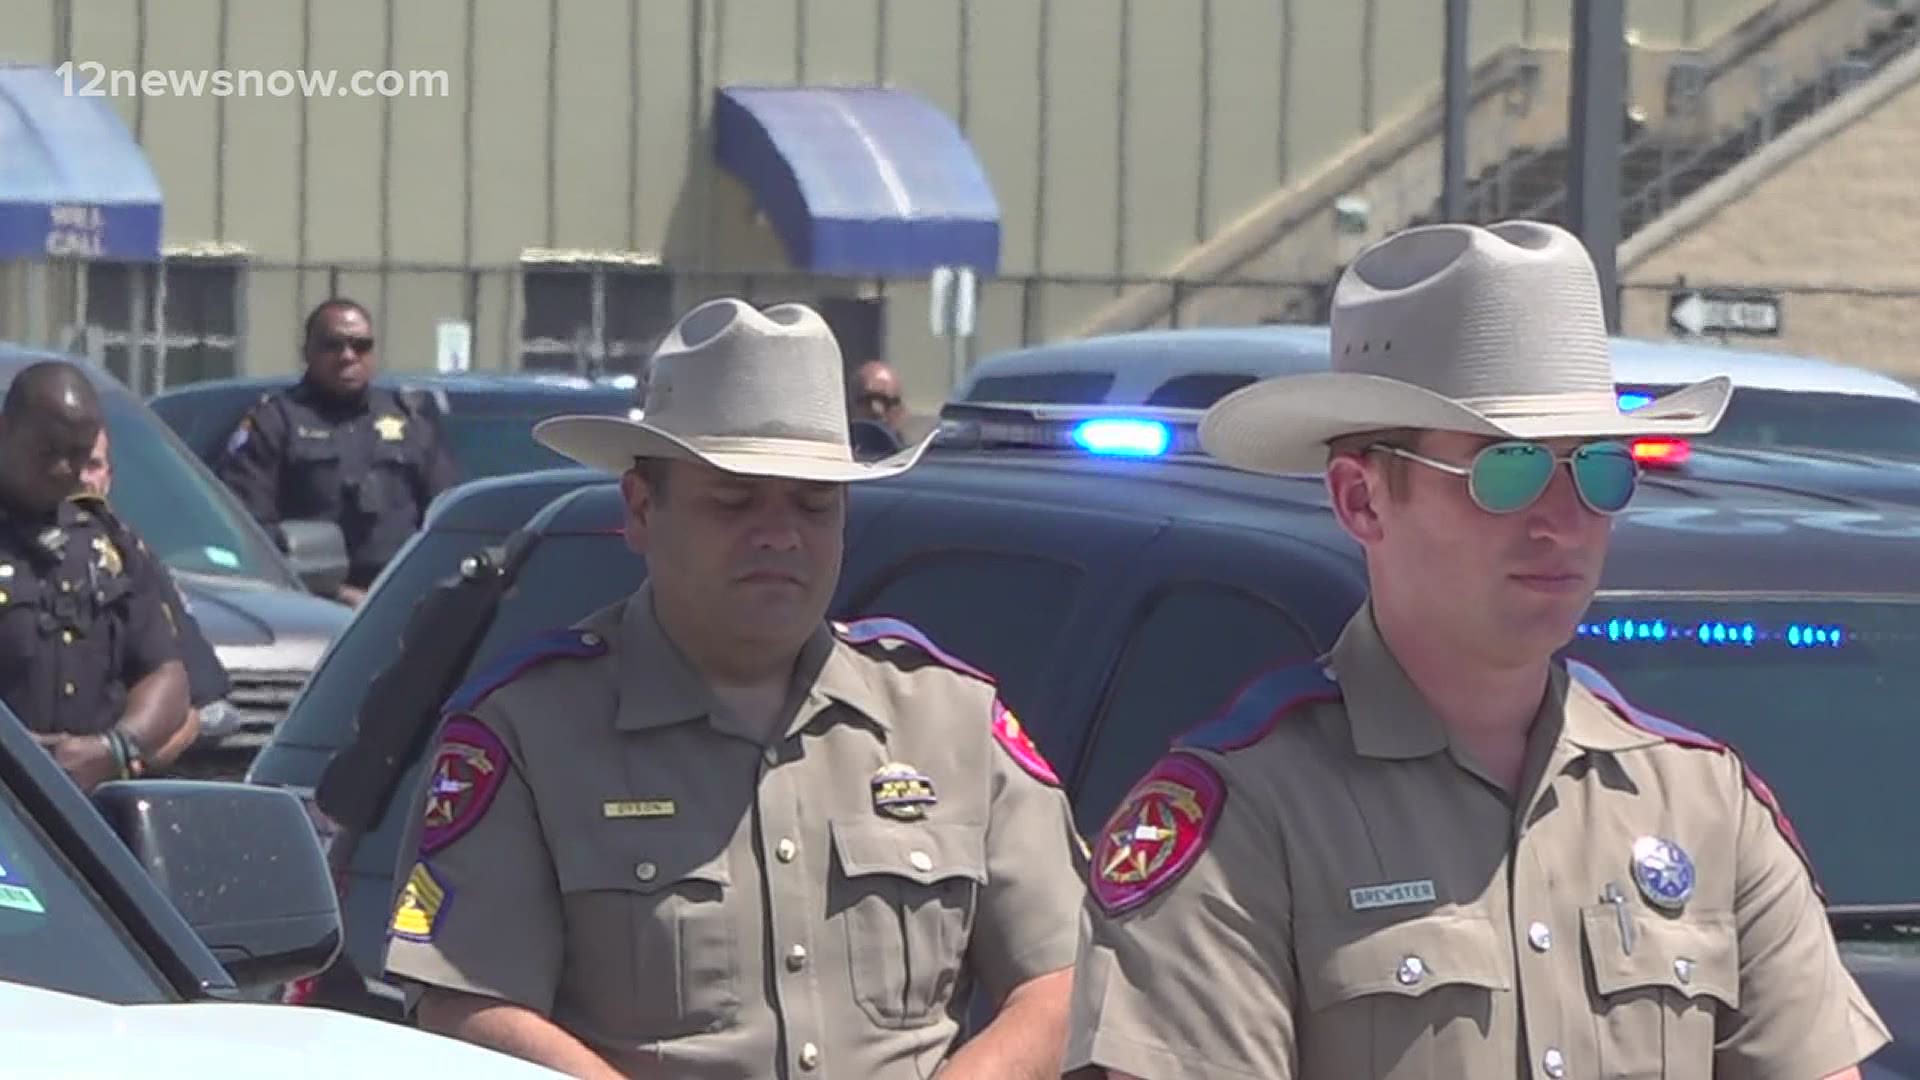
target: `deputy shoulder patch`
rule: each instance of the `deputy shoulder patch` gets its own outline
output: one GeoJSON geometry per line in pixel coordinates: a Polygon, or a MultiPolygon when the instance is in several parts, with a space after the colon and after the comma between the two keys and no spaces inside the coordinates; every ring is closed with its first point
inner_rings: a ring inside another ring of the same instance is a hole
{"type": "Polygon", "coordinates": [[[1579,661],[1568,661],[1567,672],[1629,724],[1673,744],[1695,749],[1732,755],[1748,788],[1768,811],[1778,829],[1805,866],[1816,893],[1826,898],[1815,874],[1812,860],[1776,795],[1745,759],[1730,745],[1635,705],[1599,670],[1579,661]]]}
{"type": "Polygon", "coordinates": [[[422,943],[431,943],[453,900],[453,890],[424,859],[414,863],[397,902],[390,927],[391,936],[398,939],[422,943]]]}
{"type": "Polygon", "coordinates": [[[994,716],[992,727],[994,738],[1022,769],[1045,784],[1056,787],[1062,786],[1058,776],[1012,711],[996,698],[993,706],[994,716]]]}
{"type": "Polygon", "coordinates": [[[507,651],[484,668],[474,674],[450,696],[443,710],[448,714],[470,712],[493,693],[543,664],[560,659],[589,659],[604,655],[607,649],[607,642],[597,633],[573,629],[540,634],[507,651]]]}
{"type": "Polygon", "coordinates": [[[430,777],[420,849],[422,855],[434,854],[465,834],[483,817],[512,763],[505,747],[491,729],[471,717],[456,714],[444,727],[430,777]]]}
{"type": "Polygon", "coordinates": [[[1116,915],[1138,908],[1179,880],[1197,861],[1210,838],[1226,799],[1226,789],[1218,772],[1194,755],[1176,752],[1161,759],[1129,792],[1095,841],[1090,860],[1090,887],[1094,899],[1108,915],[1116,915]]]}
{"type": "Polygon", "coordinates": [[[903,643],[914,648],[942,666],[989,683],[997,683],[993,677],[980,669],[942,650],[922,631],[903,620],[887,617],[872,617],[844,624],[836,623],[833,627],[842,639],[855,646],[892,642],[903,643]]]}
{"type": "Polygon", "coordinates": [[[1333,675],[1324,665],[1317,662],[1285,666],[1264,671],[1245,684],[1213,718],[1190,730],[1176,740],[1175,745],[1222,752],[1241,749],[1259,742],[1287,715],[1311,704],[1341,700],[1341,693],[1333,675]]]}

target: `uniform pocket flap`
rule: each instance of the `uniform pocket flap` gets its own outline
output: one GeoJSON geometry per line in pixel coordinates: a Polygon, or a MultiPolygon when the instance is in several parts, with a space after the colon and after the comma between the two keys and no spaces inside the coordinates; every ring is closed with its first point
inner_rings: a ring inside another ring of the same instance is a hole
{"type": "Polygon", "coordinates": [[[1302,921],[1297,930],[1296,945],[1302,986],[1309,1008],[1316,1010],[1364,996],[1382,994],[1415,997],[1451,984],[1503,991],[1512,989],[1510,972],[1502,960],[1501,938],[1483,914],[1437,913],[1383,925],[1359,920],[1302,921]]]}
{"type": "Polygon", "coordinates": [[[1583,931],[1597,991],[1605,997],[1636,989],[1663,988],[1688,997],[1711,996],[1733,1009],[1739,1006],[1737,939],[1733,916],[1726,913],[1688,913],[1674,919],[1631,910],[1631,950],[1623,934],[1617,904],[1598,904],[1582,908],[1583,931]]]}
{"type": "Polygon", "coordinates": [[[618,843],[583,844],[573,848],[565,857],[556,853],[562,892],[619,891],[652,894],[691,882],[700,882],[723,887],[732,884],[725,839],[657,836],[651,838],[625,837],[618,843]]]}
{"type": "Polygon", "coordinates": [[[836,819],[830,823],[833,842],[842,872],[848,879],[877,874],[908,878],[926,886],[945,879],[962,878],[986,884],[984,826],[947,822],[903,822],[836,819]]]}

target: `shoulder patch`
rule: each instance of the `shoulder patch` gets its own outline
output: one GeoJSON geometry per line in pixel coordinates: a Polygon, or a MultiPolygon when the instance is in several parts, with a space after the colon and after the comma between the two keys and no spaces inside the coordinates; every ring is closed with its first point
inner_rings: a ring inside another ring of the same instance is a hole
{"type": "Polygon", "coordinates": [[[1671,743],[1689,748],[1731,755],[1739,767],[1744,783],[1766,809],[1780,832],[1805,866],[1816,893],[1825,899],[1810,856],[1775,793],[1732,746],[1633,704],[1606,676],[1590,665],[1570,659],[1567,663],[1568,673],[1629,724],[1671,743]]]}
{"type": "Polygon", "coordinates": [[[1325,666],[1316,662],[1290,665],[1261,672],[1245,684],[1218,714],[1178,738],[1174,746],[1224,751],[1241,749],[1259,742],[1288,714],[1310,704],[1342,700],[1339,687],[1325,666]]]}
{"type": "Polygon", "coordinates": [[[442,710],[450,714],[470,712],[494,692],[547,662],[559,659],[588,659],[603,655],[608,647],[605,640],[595,632],[569,629],[535,636],[509,649],[484,668],[476,672],[451,695],[442,710]]]}
{"type": "Polygon", "coordinates": [[[407,878],[395,908],[390,927],[391,938],[428,944],[433,941],[439,924],[451,905],[453,893],[451,888],[425,859],[415,863],[407,878]]]}
{"type": "Polygon", "coordinates": [[[1054,787],[1060,787],[1061,783],[1056,773],[1037,746],[1027,734],[1022,724],[1008,707],[996,698],[993,708],[994,712],[992,728],[994,738],[1022,769],[1040,781],[1054,787]]]}
{"type": "Polygon", "coordinates": [[[992,676],[939,648],[924,632],[902,620],[889,617],[871,617],[843,624],[834,623],[834,629],[842,639],[856,646],[888,641],[906,642],[924,653],[940,665],[989,683],[998,682],[992,676]]]}
{"type": "Polygon", "coordinates": [[[1226,800],[1225,785],[1216,769],[1191,754],[1175,752],[1161,759],[1128,793],[1095,841],[1090,860],[1090,892],[1108,916],[1123,914],[1144,904],[1179,880],[1195,864],[1210,838],[1226,800]]]}
{"type": "Polygon", "coordinates": [[[468,716],[456,715],[449,720],[442,731],[430,774],[420,852],[428,856],[446,847],[480,822],[512,763],[509,754],[498,736],[484,724],[468,716]]]}

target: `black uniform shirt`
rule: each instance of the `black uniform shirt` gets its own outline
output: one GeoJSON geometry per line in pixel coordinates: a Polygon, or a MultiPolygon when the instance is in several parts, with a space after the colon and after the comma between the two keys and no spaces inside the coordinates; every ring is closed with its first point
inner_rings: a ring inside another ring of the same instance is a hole
{"type": "Polygon", "coordinates": [[[422,522],[432,498],[456,482],[455,468],[435,413],[385,388],[371,388],[362,398],[350,402],[329,396],[304,380],[290,389],[263,398],[233,433],[215,471],[268,530],[287,520],[323,520],[338,524],[344,536],[350,561],[349,585],[367,586],[422,522]]]}
{"type": "Polygon", "coordinates": [[[130,689],[166,662],[181,659],[174,594],[142,545],[98,502],[67,501],[50,519],[30,520],[0,509],[0,696],[32,731],[51,734],[95,734],[111,728],[122,717],[130,689]]]}

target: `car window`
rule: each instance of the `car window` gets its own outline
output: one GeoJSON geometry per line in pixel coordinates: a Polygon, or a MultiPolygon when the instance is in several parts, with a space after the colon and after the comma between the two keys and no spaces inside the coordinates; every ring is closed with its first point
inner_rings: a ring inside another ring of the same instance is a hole
{"type": "Polygon", "coordinates": [[[1097,831],[1131,785],[1162,755],[1175,736],[1213,717],[1252,676],[1277,664],[1311,659],[1316,651],[1302,627],[1281,608],[1245,590],[1195,581],[1168,586],[1147,601],[1136,618],[1097,715],[1086,767],[1075,796],[1075,821],[1085,836],[1097,831]]]}
{"type": "Polygon", "coordinates": [[[159,1003],[174,998],[165,981],[74,868],[27,815],[10,790],[0,786],[0,979],[118,1003],[159,1003]]]}
{"type": "Polygon", "coordinates": [[[1144,403],[1149,406],[1169,408],[1208,408],[1222,397],[1256,381],[1256,377],[1249,374],[1198,373],[1173,377],[1160,384],[1144,403]]]}
{"type": "Polygon", "coordinates": [[[1112,372],[1078,371],[988,376],[978,377],[963,400],[979,402],[1038,404],[1097,404],[1105,401],[1115,381],[1115,376],[1112,372]]]}
{"type": "MultiPolygon", "coordinates": [[[[1860,395],[1767,390],[1745,387],[1735,390],[1722,421],[1711,435],[1693,437],[1702,444],[1752,448],[1819,449],[1920,460],[1920,402],[1860,395]]],[[[1675,391],[1675,385],[1624,386],[1623,394],[1651,398],[1675,391]]]]}
{"type": "MultiPolygon", "coordinates": [[[[1072,610],[1083,571],[1069,564],[1033,556],[981,551],[952,551],[909,558],[881,572],[840,617],[893,616],[915,625],[943,650],[993,675],[1007,704],[1015,712],[1035,713],[1060,634],[1072,610]]],[[[1044,752],[1053,753],[1051,732],[1043,727],[1034,733],[1044,752]]]]}
{"type": "Polygon", "coordinates": [[[1910,791],[1915,760],[1920,760],[1920,727],[1913,723],[1920,682],[1920,604],[1829,601],[1603,599],[1594,605],[1570,652],[1604,672],[1635,705],[1733,745],[1777,794],[1809,850],[1819,879],[1833,904],[1920,902],[1920,862],[1904,855],[1920,849],[1920,816],[1913,812],[1910,791]]]}
{"type": "Polygon", "coordinates": [[[152,412],[128,394],[108,392],[102,395],[114,473],[110,504],[170,568],[186,572],[265,581],[288,588],[299,588],[286,563],[237,500],[152,412]]]}
{"type": "Polygon", "coordinates": [[[450,450],[458,463],[461,479],[472,480],[569,466],[575,463],[535,442],[531,432],[533,425],[547,414],[503,415],[482,415],[464,414],[455,411],[442,419],[450,450]]]}

